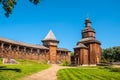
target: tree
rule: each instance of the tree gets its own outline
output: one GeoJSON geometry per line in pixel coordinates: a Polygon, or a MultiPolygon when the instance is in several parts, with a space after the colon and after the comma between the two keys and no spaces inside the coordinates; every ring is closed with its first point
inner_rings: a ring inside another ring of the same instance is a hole
{"type": "Polygon", "coordinates": [[[71,56],[74,56],[74,52],[71,52],[71,56]]]}
{"type": "Polygon", "coordinates": [[[103,52],[102,57],[102,61],[105,62],[105,61],[108,62],[114,62],[112,61],[116,62],[120,61],[120,47],[113,47],[111,48],[103,49],[103,50],[102,54],[103,52]]]}
{"type": "MultiPolygon", "coordinates": [[[[5,12],[5,16],[8,17],[9,17],[10,14],[12,14],[12,11],[15,5],[17,4],[18,0],[0,0],[0,4],[1,4],[5,12]]],[[[31,2],[36,5],[41,1],[39,0],[28,0],[31,2]]]]}

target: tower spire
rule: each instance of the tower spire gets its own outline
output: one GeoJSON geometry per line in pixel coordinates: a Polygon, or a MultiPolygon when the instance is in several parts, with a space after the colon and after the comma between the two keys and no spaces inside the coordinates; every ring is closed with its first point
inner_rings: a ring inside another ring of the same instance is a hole
{"type": "Polygon", "coordinates": [[[90,27],[91,22],[89,18],[86,18],[85,22],[85,26],[88,27],[90,27]]]}
{"type": "Polygon", "coordinates": [[[44,40],[57,40],[52,30],[51,29],[47,35],[44,40]]]}
{"type": "Polygon", "coordinates": [[[51,31],[53,30],[50,30],[46,37],[45,36],[44,40],[42,40],[44,46],[48,47],[52,45],[53,46],[57,46],[59,42],[56,38],[53,32],[51,31]]]}

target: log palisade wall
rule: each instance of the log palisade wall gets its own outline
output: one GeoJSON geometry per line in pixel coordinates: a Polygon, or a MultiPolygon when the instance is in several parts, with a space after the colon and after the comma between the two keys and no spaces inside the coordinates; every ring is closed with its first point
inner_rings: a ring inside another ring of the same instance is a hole
{"type": "Polygon", "coordinates": [[[53,56],[53,60],[50,61],[54,61],[52,62],[55,63],[59,62],[63,60],[70,61],[70,51],[63,50],[59,50],[59,48],[55,47],[56,48],[50,47],[52,48],[39,48],[31,47],[23,45],[17,45],[15,44],[2,41],[0,41],[0,57],[3,58],[9,58],[22,59],[37,60],[42,60],[40,61],[47,60],[47,61],[50,60],[50,55],[51,56],[53,56]]]}

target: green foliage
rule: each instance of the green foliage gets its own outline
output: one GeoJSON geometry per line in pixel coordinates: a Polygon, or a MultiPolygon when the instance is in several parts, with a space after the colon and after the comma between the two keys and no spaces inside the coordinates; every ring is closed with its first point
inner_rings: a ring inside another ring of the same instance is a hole
{"type": "Polygon", "coordinates": [[[71,52],[71,56],[74,56],[74,52],[71,52]]]}
{"type": "MultiPolygon", "coordinates": [[[[5,16],[8,17],[9,17],[10,14],[12,14],[13,9],[16,4],[18,0],[0,0],[0,3],[2,3],[2,6],[5,11],[5,16]]],[[[28,0],[31,2],[35,4],[36,5],[41,1],[39,0],[28,0]]]]}
{"type": "Polygon", "coordinates": [[[103,49],[102,60],[102,62],[119,62],[120,60],[120,47],[113,47],[111,48],[103,49]]]}
{"type": "Polygon", "coordinates": [[[36,5],[41,1],[39,0],[28,0],[31,2],[35,4],[36,5]]]}
{"type": "Polygon", "coordinates": [[[0,0],[0,4],[2,1],[3,0],[0,0]]]}
{"type": "MultiPolygon", "coordinates": [[[[22,80],[20,79],[26,76],[37,72],[48,68],[50,67],[50,65],[44,64],[40,64],[36,61],[32,60],[16,60],[20,63],[18,64],[10,64],[4,65],[6,64],[0,64],[0,80],[22,80]]],[[[2,59],[0,59],[0,62],[2,62],[2,59]]]]}
{"type": "Polygon", "coordinates": [[[63,60],[61,64],[63,66],[70,66],[70,62],[69,61],[65,61],[63,60]]]}
{"type": "Polygon", "coordinates": [[[3,6],[3,10],[4,9],[6,13],[5,14],[6,17],[9,17],[9,14],[11,14],[13,9],[17,2],[16,0],[1,0],[3,6]]]}
{"type": "Polygon", "coordinates": [[[2,64],[2,58],[0,58],[0,64],[2,64]]]}
{"type": "Polygon", "coordinates": [[[114,72],[120,72],[120,68],[111,68],[111,71],[114,72]]]}
{"type": "Polygon", "coordinates": [[[114,72],[110,71],[114,68],[108,69],[110,68],[107,69],[103,67],[81,67],[79,68],[72,68],[59,70],[57,74],[57,80],[119,80],[120,74],[119,72],[114,72]]]}
{"type": "Polygon", "coordinates": [[[37,63],[44,64],[48,64],[48,61],[47,60],[43,60],[37,63]]]}
{"type": "Polygon", "coordinates": [[[108,62],[104,57],[103,55],[102,58],[101,62],[103,63],[107,63],[108,62]]]}

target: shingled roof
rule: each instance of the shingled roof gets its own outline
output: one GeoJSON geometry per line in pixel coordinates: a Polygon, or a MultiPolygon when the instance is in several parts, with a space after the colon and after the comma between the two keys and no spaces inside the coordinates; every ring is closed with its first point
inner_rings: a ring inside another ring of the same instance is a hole
{"type": "Polygon", "coordinates": [[[85,44],[80,43],[74,48],[89,48],[84,45],[85,44]]]}
{"type": "Polygon", "coordinates": [[[83,31],[82,29],[82,33],[89,32],[94,32],[95,33],[94,29],[90,27],[86,27],[83,31]]]}
{"type": "Polygon", "coordinates": [[[48,49],[47,47],[38,45],[25,43],[23,42],[12,40],[6,38],[0,37],[0,41],[13,44],[18,45],[29,47],[35,48],[48,49]]]}
{"type": "Polygon", "coordinates": [[[57,40],[53,32],[52,31],[51,29],[47,35],[44,40],[57,40]]]}
{"type": "Polygon", "coordinates": [[[57,48],[57,51],[64,51],[71,52],[71,51],[65,48],[57,48]]]}
{"type": "Polygon", "coordinates": [[[86,37],[88,38],[83,38],[83,39],[79,41],[79,43],[90,42],[96,42],[100,44],[100,42],[99,41],[92,37],[86,37]]]}

